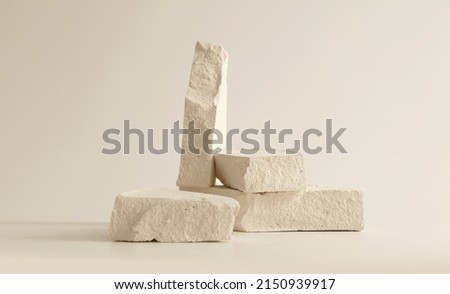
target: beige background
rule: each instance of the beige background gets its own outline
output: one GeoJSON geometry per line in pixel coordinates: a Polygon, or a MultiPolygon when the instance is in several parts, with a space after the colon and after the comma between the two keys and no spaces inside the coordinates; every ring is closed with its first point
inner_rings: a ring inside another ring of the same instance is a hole
{"type": "MultiPolygon", "coordinates": [[[[450,245],[450,240],[435,236],[450,233],[450,115],[450,3],[445,1],[99,1],[0,1],[0,122],[2,126],[0,173],[0,222],[107,222],[115,195],[119,192],[143,186],[175,187],[179,157],[174,151],[166,155],[127,155],[103,155],[102,131],[113,127],[123,129],[123,120],[128,119],[137,128],[169,128],[175,120],[182,119],[183,106],[195,41],[200,40],[221,43],[229,52],[228,127],[259,128],[270,118],[276,128],[292,128],[298,133],[308,128],[324,128],[326,118],[332,118],[336,127],[348,127],[341,140],[349,153],[306,155],[307,180],[312,183],[355,188],[365,191],[366,234],[380,232],[392,236],[404,233],[415,237],[410,244],[420,240],[427,249],[414,249],[417,256],[433,251],[433,246],[450,245]],[[420,235],[427,232],[427,243],[420,235]]],[[[440,267],[450,271],[448,253],[440,267]]],[[[408,242],[397,251],[407,250],[408,242]]]]}

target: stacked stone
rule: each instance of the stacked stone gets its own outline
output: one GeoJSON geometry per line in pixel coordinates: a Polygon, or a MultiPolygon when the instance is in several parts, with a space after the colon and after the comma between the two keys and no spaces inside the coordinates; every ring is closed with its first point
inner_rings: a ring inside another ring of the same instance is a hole
{"type": "Polygon", "coordinates": [[[238,231],[254,232],[271,231],[358,231],[363,229],[363,194],[359,191],[348,189],[335,189],[306,185],[304,174],[304,167],[302,154],[258,154],[249,156],[220,154],[215,157],[216,175],[225,186],[215,186],[207,188],[195,188],[179,187],[183,190],[225,196],[237,200],[241,206],[235,222],[234,229],[238,231]]]}
{"type": "MultiPolygon", "coordinates": [[[[305,180],[303,158],[301,154],[267,154],[261,153],[253,155],[229,154],[220,154],[214,155],[204,150],[205,145],[204,136],[194,136],[194,142],[189,143],[186,134],[182,141],[182,146],[186,153],[181,156],[179,174],[177,182],[180,190],[158,189],[141,189],[119,194],[116,198],[111,218],[110,230],[112,239],[122,241],[196,242],[230,240],[233,230],[252,232],[267,231],[334,230],[357,231],[363,229],[363,195],[359,191],[347,189],[335,189],[307,186],[305,180]],[[194,145],[199,152],[193,152],[189,147],[190,143],[194,145]],[[217,178],[224,185],[215,185],[217,178]]],[[[185,101],[184,118],[184,128],[192,127],[200,130],[201,134],[212,129],[219,130],[225,137],[226,131],[227,70],[228,55],[221,46],[197,42],[195,50],[189,85],[185,101]]],[[[211,149],[222,146],[212,145],[211,149]]]]}
{"type": "MultiPolygon", "coordinates": [[[[363,229],[363,194],[357,190],[324,188],[306,185],[305,179],[303,158],[301,154],[267,154],[261,153],[254,155],[226,154],[210,155],[201,149],[200,155],[182,155],[177,185],[182,190],[218,195],[234,199],[239,202],[240,209],[234,226],[234,230],[251,232],[256,231],[339,230],[357,231],[363,229]],[[214,186],[215,178],[219,179],[224,186],[214,186]]],[[[208,44],[197,43],[193,69],[198,63],[205,67],[201,70],[192,70],[190,84],[185,104],[185,128],[188,121],[194,121],[197,128],[203,130],[216,128],[225,135],[226,99],[226,66],[227,55],[222,47],[208,44]]],[[[185,139],[183,148],[189,152],[185,139]]],[[[202,141],[199,146],[204,146],[202,141]]]]}

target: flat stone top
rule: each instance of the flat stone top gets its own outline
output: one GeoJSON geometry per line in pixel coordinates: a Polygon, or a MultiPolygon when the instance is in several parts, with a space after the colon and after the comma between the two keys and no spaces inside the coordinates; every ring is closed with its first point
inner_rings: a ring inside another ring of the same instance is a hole
{"type": "Polygon", "coordinates": [[[226,197],[209,194],[198,193],[165,188],[141,188],[122,193],[121,193],[116,197],[125,198],[144,199],[173,200],[177,200],[202,201],[206,200],[212,203],[217,205],[222,204],[234,205],[238,206],[238,203],[233,199],[226,197]]]}

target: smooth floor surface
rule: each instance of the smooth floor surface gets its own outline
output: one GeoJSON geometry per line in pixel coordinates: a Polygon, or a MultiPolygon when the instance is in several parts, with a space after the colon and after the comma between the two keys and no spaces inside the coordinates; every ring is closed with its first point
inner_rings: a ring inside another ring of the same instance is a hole
{"type": "Polygon", "coordinates": [[[0,223],[0,273],[450,273],[450,234],[437,231],[408,231],[402,230],[386,232],[366,230],[362,232],[293,232],[271,233],[243,233],[235,232],[232,241],[223,243],[185,243],[181,244],[147,243],[131,243],[113,242],[108,239],[108,223],[0,223]]]}

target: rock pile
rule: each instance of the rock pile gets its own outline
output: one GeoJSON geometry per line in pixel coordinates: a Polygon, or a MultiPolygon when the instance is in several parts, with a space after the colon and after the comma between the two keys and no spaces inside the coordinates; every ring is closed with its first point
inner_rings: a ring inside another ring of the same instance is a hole
{"type": "MultiPolygon", "coordinates": [[[[182,146],[185,152],[181,157],[177,184],[180,190],[168,190],[142,189],[120,194],[116,198],[111,218],[110,234],[114,240],[127,241],[191,242],[229,240],[233,230],[249,232],[280,231],[358,231],[364,228],[363,211],[363,193],[357,190],[324,188],[306,184],[303,159],[302,154],[270,154],[261,152],[253,155],[233,154],[213,154],[205,151],[205,136],[195,136],[193,142],[188,142],[188,136],[183,135],[182,146]],[[189,147],[192,143],[199,148],[194,151],[189,147]],[[217,185],[217,178],[223,184],[217,185]]],[[[185,130],[191,124],[202,133],[215,129],[226,135],[226,118],[228,54],[221,46],[197,42],[184,109],[184,126],[185,130]]],[[[209,144],[217,147],[222,144],[209,144]]]]}

